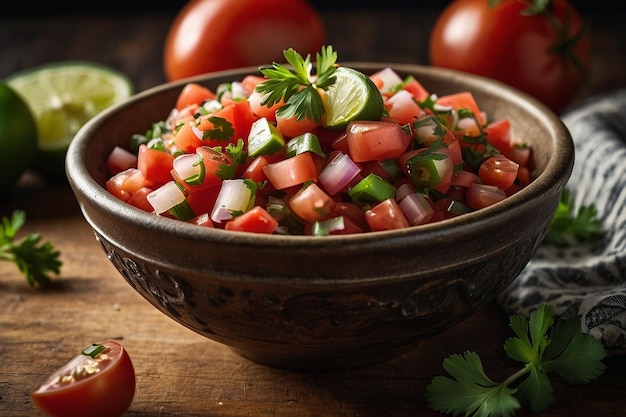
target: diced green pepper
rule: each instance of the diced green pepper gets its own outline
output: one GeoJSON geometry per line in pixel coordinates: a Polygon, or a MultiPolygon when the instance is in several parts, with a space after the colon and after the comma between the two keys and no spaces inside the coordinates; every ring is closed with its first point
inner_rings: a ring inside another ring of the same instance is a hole
{"type": "Polygon", "coordinates": [[[326,157],[322,150],[319,140],[317,136],[309,132],[308,132],[293,138],[287,143],[286,148],[286,156],[291,157],[306,152],[311,152],[323,158],[326,157]]]}
{"type": "Polygon", "coordinates": [[[355,202],[368,203],[380,202],[390,198],[394,198],[396,193],[396,188],[388,182],[376,174],[370,173],[369,175],[357,183],[354,187],[349,190],[349,195],[355,202]]]}
{"type": "Polygon", "coordinates": [[[248,139],[248,156],[255,157],[261,155],[272,155],[284,148],[285,143],[282,134],[278,131],[276,127],[265,118],[261,118],[253,123],[248,139]]]}

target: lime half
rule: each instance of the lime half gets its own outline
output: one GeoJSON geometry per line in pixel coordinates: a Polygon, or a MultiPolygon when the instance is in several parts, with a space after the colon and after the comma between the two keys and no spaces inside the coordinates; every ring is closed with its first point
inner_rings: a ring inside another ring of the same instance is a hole
{"type": "Polygon", "coordinates": [[[384,105],[382,97],[377,87],[369,77],[358,71],[348,67],[339,67],[335,72],[336,79],[335,83],[330,86],[326,93],[326,111],[323,126],[330,129],[344,129],[348,123],[354,120],[378,120],[382,117],[384,109],[384,105]]]}
{"type": "Polygon", "coordinates": [[[0,196],[10,192],[19,178],[31,165],[37,149],[37,129],[34,117],[27,103],[9,86],[5,82],[0,82],[0,196]]]}
{"type": "Polygon", "coordinates": [[[37,122],[38,138],[38,149],[33,168],[46,176],[65,177],[64,165],[65,154],[71,141],[80,128],[93,117],[108,107],[123,101],[133,94],[133,85],[127,76],[111,68],[90,62],[78,61],[62,61],[28,69],[9,76],[6,81],[28,104],[37,122]]]}

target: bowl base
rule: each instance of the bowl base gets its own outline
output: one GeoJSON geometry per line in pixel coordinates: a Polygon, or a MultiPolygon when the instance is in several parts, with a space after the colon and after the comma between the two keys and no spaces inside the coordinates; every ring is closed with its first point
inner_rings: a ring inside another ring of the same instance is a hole
{"type": "Polygon", "coordinates": [[[340,353],[334,354],[326,352],[318,354],[313,353],[307,354],[300,353],[295,354],[278,350],[272,351],[262,351],[256,350],[252,351],[243,349],[229,348],[235,353],[247,359],[257,363],[274,367],[292,370],[309,371],[318,371],[335,370],[364,367],[388,361],[397,357],[417,347],[418,344],[410,346],[397,347],[383,350],[379,350],[355,353],[340,353]]]}

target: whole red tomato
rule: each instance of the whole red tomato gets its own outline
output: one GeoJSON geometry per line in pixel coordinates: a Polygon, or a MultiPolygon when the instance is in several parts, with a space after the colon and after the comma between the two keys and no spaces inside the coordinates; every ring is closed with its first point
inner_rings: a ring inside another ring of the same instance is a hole
{"type": "Polygon", "coordinates": [[[121,416],[129,407],[134,397],[135,391],[135,371],[127,351],[118,343],[113,341],[107,341],[103,343],[91,345],[55,372],[31,393],[31,397],[36,406],[47,415],[58,417],[114,417],[121,416]]]}
{"type": "Polygon", "coordinates": [[[432,65],[460,70],[485,76],[504,82],[537,98],[556,112],[561,112],[570,102],[584,80],[589,60],[589,39],[581,16],[567,0],[552,0],[545,2],[538,0],[456,0],[446,7],[437,19],[430,38],[430,59],[432,65]]]}
{"type": "Polygon", "coordinates": [[[305,0],[191,0],[181,10],[175,18],[167,34],[164,47],[164,70],[166,78],[170,81],[209,72],[226,69],[267,64],[284,61],[283,50],[291,47],[304,55],[317,53],[325,43],[325,30],[320,17],[314,8],[305,0]]]}

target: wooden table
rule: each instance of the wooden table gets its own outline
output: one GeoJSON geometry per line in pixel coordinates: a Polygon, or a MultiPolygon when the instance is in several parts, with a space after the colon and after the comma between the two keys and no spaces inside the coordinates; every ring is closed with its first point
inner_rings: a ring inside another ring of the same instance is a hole
{"type": "MultiPolygon", "coordinates": [[[[505,355],[501,344],[511,335],[505,315],[493,303],[455,327],[426,341],[410,352],[389,362],[363,368],[330,372],[296,372],[259,365],[232,353],[227,347],[202,337],[168,319],[130,288],[109,262],[82,217],[69,187],[64,183],[52,183],[28,173],[13,194],[0,198],[0,215],[7,215],[15,208],[26,210],[28,217],[24,232],[39,231],[62,252],[62,273],[47,291],[31,290],[15,267],[7,262],[0,263],[0,416],[39,416],[27,394],[50,373],[91,342],[109,339],[120,340],[130,353],[137,373],[137,392],[127,416],[184,416],[393,417],[440,415],[426,409],[425,389],[432,377],[443,374],[442,360],[451,354],[474,349],[482,358],[488,373],[497,380],[518,369],[505,355]]],[[[20,69],[49,61],[65,59],[87,59],[113,66],[130,75],[139,91],[162,82],[161,45],[174,12],[142,15],[58,16],[53,18],[21,16],[0,19],[0,78],[20,69]]],[[[426,63],[426,37],[437,10],[389,11],[344,11],[322,10],[329,29],[329,40],[347,60],[367,60],[426,63]],[[355,28],[372,29],[365,33],[355,28]]],[[[584,386],[572,387],[555,378],[554,383],[556,402],[543,416],[616,416],[625,414],[626,357],[612,357],[607,359],[607,373],[584,386]]],[[[579,99],[626,85],[626,51],[623,44],[626,16],[589,14],[595,48],[591,82],[581,93],[579,99]]],[[[532,415],[525,410],[516,415],[532,415]]]]}

